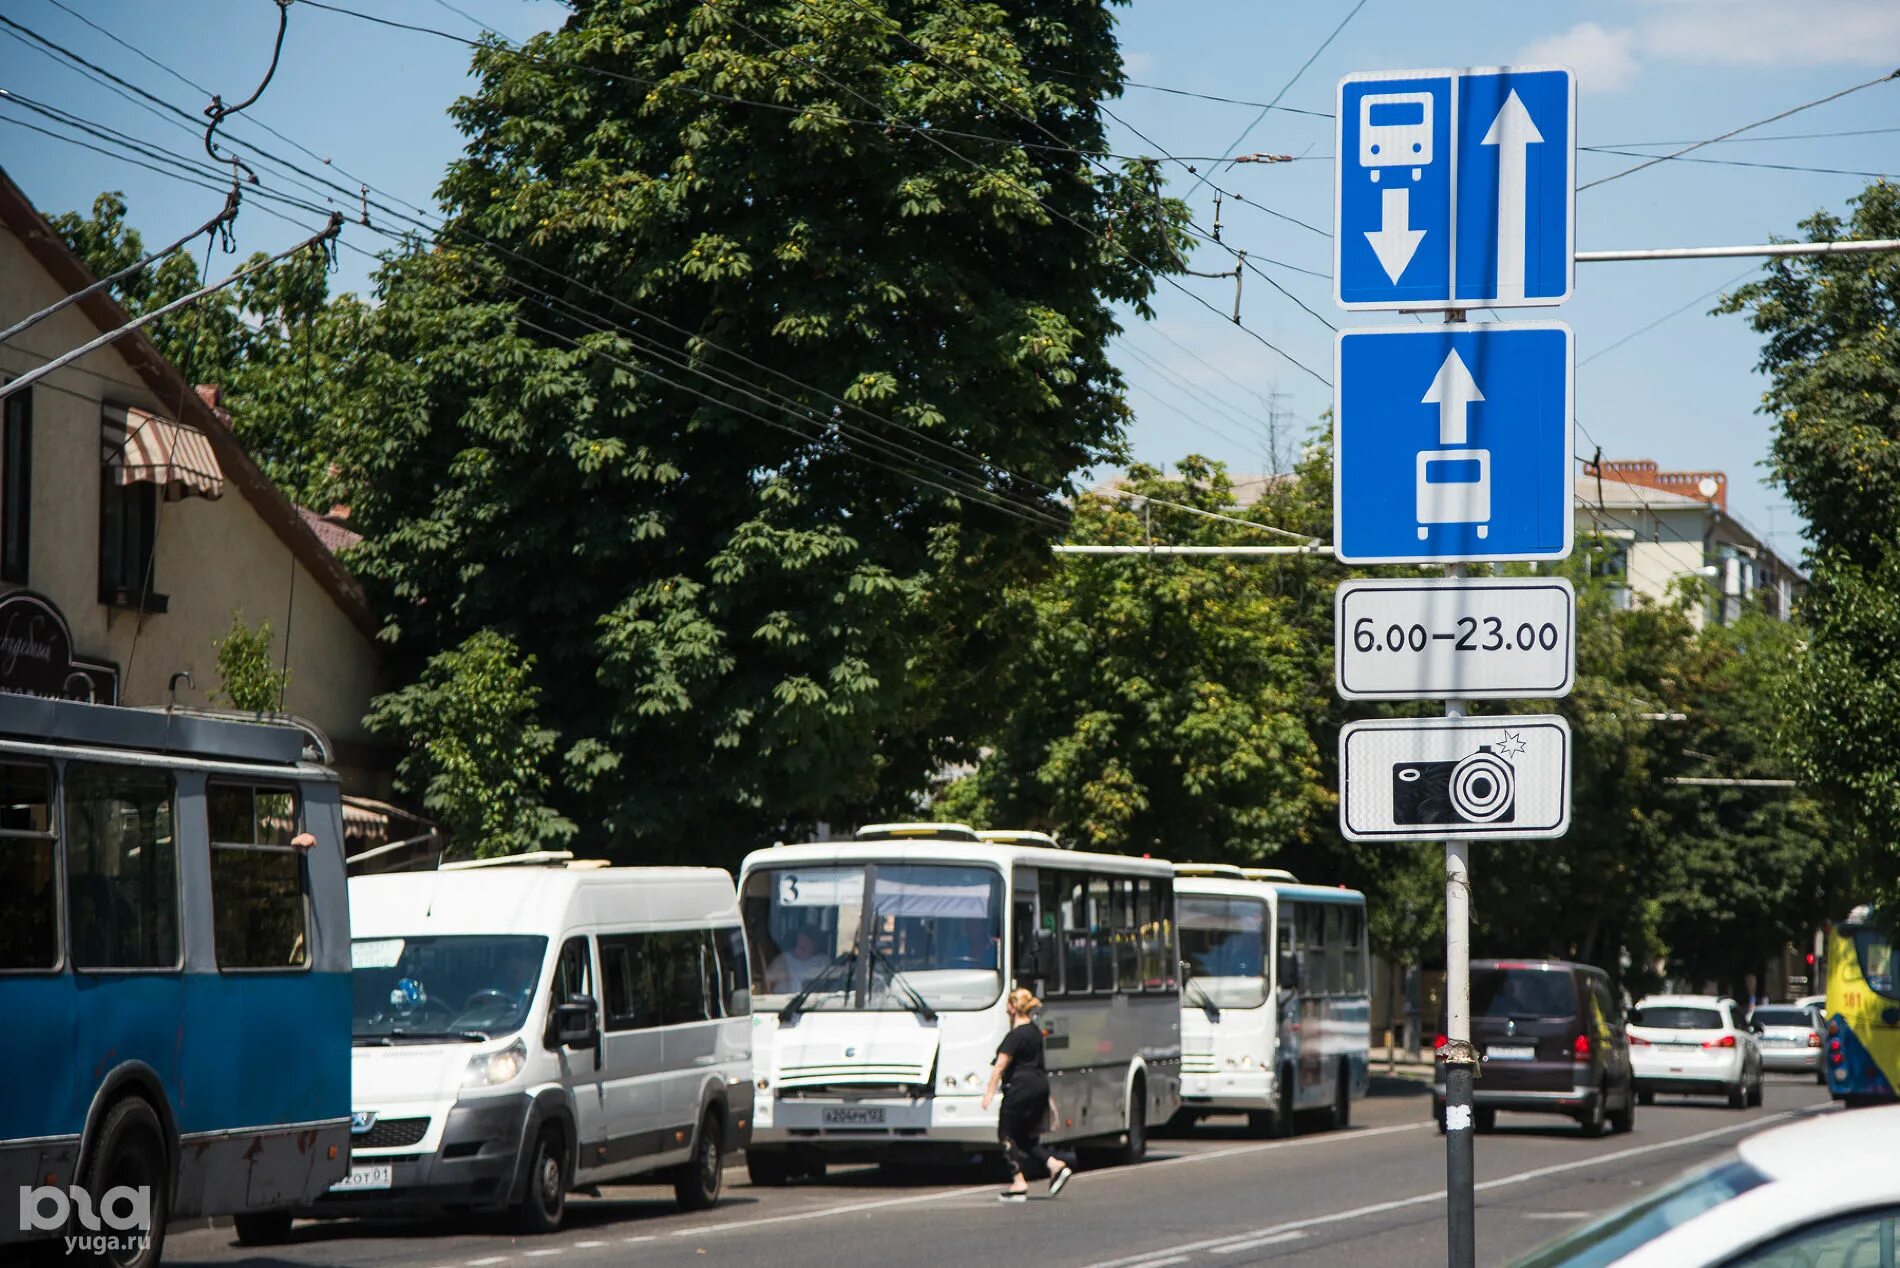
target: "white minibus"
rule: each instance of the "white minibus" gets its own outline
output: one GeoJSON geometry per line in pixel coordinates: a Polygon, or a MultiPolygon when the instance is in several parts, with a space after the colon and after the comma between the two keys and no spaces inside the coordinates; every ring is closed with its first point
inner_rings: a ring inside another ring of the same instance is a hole
{"type": "Polygon", "coordinates": [[[748,971],[732,876],[712,868],[620,868],[554,852],[443,865],[439,870],[351,877],[354,1042],[351,1172],[309,1214],[344,1215],[418,1206],[510,1207],[523,1232],[548,1232],[559,1226],[571,1189],[638,1178],[671,1184],[682,1209],[708,1209],[719,1198],[724,1158],[747,1142],[753,1106],[748,971]]]}
{"type": "Polygon", "coordinates": [[[1182,1116],[1192,1120],[1213,1113],[1244,1113],[1255,1134],[1291,1135],[1301,1110],[1326,1109],[1334,1128],[1349,1124],[1352,1099],[1365,1096],[1369,1075],[1370,999],[1364,894],[1349,889],[1298,884],[1288,872],[1214,864],[1176,864],[1175,891],[1185,978],[1182,994],[1182,1116]]]}
{"type": "Polygon", "coordinates": [[[1129,1162],[1145,1153],[1148,1123],[1167,1120],[1179,1106],[1179,996],[1171,869],[1164,861],[1067,851],[1039,832],[979,833],[958,824],[890,824],[864,828],[852,841],[774,847],[752,853],[743,864],[740,891],[757,992],[753,1021],[760,1102],[747,1164],[755,1184],[781,1184],[793,1176],[821,1174],[828,1161],[962,1158],[999,1152],[996,1109],[979,1106],[996,1048],[1007,1028],[1004,995],[1019,984],[1046,1001],[1040,1017],[1057,1122],[1049,1137],[1129,1162]]]}

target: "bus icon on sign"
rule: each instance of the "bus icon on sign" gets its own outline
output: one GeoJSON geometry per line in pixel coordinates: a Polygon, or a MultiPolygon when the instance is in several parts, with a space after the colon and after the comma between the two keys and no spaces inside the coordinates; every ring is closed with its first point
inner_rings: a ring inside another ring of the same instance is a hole
{"type": "Polygon", "coordinates": [[[1360,100],[1359,134],[1360,144],[1359,163],[1370,171],[1370,181],[1378,184],[1384,167],[1411,167],[1411,180],[1420,180],[1423,167],[1433,163],[1433,98],[1428,92],[1369,94],[1360,100]]]}
{"type": "Polygon", "coordinates": [[[1476,524],[1476,535],[1481,539],[1488,537],[1491,514],[1491,454],[1486,448],[1423,450],[1416,458],[1417,534],[1420,541],[1428,539],[1430,524],[1476,524]]]}

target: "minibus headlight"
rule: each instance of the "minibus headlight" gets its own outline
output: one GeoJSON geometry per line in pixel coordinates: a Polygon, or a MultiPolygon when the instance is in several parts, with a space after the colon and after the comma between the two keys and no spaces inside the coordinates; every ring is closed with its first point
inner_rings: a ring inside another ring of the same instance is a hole
{"type": "Polygon", "coordinates": [[[498,1051],[476,1056],[470,1059],[462,1081],[463,1087],[484,1087],[505,1084],[522,1072],[526,1061],[526,1045],[520,1037],[514,1043],[498,1051]]]}
{"type": "Polygon", "coordinates": [[[1251,1054],[1245,1054],[1240,1059],[1240,1064],[1242,1069],[1251,1069],[1255,1063],[1254,1059],[1251,1054]]]}
{"type": "Polygon", "coordinates": [[[946,1075],[943,1080],[943,1085],[947,1088],[956,1088],[958,1081],[955,1075],[946,1075]]]}

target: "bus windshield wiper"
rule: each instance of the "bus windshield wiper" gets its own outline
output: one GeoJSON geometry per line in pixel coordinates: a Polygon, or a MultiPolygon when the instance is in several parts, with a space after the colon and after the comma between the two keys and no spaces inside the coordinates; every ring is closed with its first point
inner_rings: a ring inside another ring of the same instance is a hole
{"type": "Polygon", "coordinates": [[[908,997],[907,1008],[926,1022],[935,1022],[938,1016],[922,995],[888,956],[872,943],[870,950],[874,965],[882,965],[889,975],[892,986],[908,997]]]}
{"type": "Polygon", "coordinates": [[[483,1032],[468,1030],[446,1031],[409,1031],[398,1027],[385,1032],[358,1032],[352,1035],[354,1043],[366,1046],[392,1046],[401,1042],[421,1043],[448,1040],[476,1043],[484,1042],[490,1037],[483,1032]]]}
{"type": "Polygon", "coordinates": [[[778,1019],[783,1024],[789,1024],[801,1014],[807,1001],[831,975],[843,966],[855,963],[857,956],[856,949],[848,949],[840,953],[808,980],[807,985],[794,996],[778,1013],[778,1019]]]}
{"type": "Polygon", "coordinates": [[[1189,976],[1185,981],[1185,986],[1191,988],[1198,997],[1200,1005],[1205,1015],[1210,1022],[1219,1022],[1221,1017],[1221,1011],[1197,980],[1189,976]]]}

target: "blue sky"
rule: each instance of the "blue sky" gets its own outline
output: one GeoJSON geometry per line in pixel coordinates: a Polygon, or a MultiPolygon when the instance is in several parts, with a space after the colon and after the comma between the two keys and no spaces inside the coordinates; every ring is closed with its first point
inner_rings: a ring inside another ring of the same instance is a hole
{"type": "MultiPolygon", "coordinates": [[[[1337,78],[1355,70],[1561,61],[1578,71],[1581,144],[1638,148],[1711,136],[1900,67],[1900,4],[1884,0],[1602,0],[1593,4],[1370,0],[1290,87],[1286,85],[1352,6],[1267,4],[1254,0],[1136,0],[1118,12],[1130,80],[1231,97],[1330,113],[1337,78]]],[[[1731,508],[1790,553],[1800,548],[1793,511],[1762,479],[1769,423],[1754,412],[1763,384],[1753,370],[1758,342],[1741,319],[1704,317],[1714,292],[1758,267],[1748,260],[1580,265],[1572,302],[1520,316],[1566,320],[1577,332],[1579,452],[1729,472],[1731,508]]],[[[464,48],[294,5],[281,69],[254,114],[352,174],[423,206],[460,141],[443,110],[467,86],[464,48]]],[[[1164,286],[1155,323],[1132,323],[1117,348],[1138,417],[1131,438],[1136,457],[1163,464],[1197,451],[1249,472],[1263,468],[1272,423],[1286,452],[1331,403],[1331,390],[1227,322],[1231,281],[1182,279],[1218,313],[1164,286]]],[[[1173,155],[1284,152],[1296,162],[1220,168],[1218,185],[1313,228],[1228,200],[1222,210],[1223,240],[1252,256],[1331,273],[1332,120],[1274,111],[1228,149],[1259,111],[1132,87],[1112,111],[1173,155]]],[[[1586,249],[1760,242],[1820,207],[1842,210],[1867,176],[1671,162],[1579,195],[1577,246],[1586,249]]],[[[250,91],[267,60],[276,7],[267,0],[64,0],[69,6],[229,101],[250,91]]],[[[215,211],[216,196],[13,126],[0,126],[0,163],[47,212],[87,206],[102,188],[126,191],[134,221],[154,243],[183,233],[215,211]]],[[[1900,82],[1879,86],[1759,130],[1768,139],[1711,146],[1697,157],[1900,174],[1900,82]]],[[[197,142],[10,37],[0,37],[0,87],[191,153],[197,142]]],[[[193,111],[203,98],[46,0],[0,0],[0,13],[193,111]]],[[[1249,275],[1240,313],[1244,326],[1330,378],[1333,332],[1249,275]]],[[[560,20],[564,10],[546,0],[456,0],[455,8],[515,39],[560,20]]],[[[352,6],[465,34],[475,27],[441,0],[359,0],[352,6]]],[[[1294,296],[1338,326],[1383,320],[1336,310],[1329,280],[1262,264],[1294,296]]],[[[240,250],[278,249],[302,235],[293,225],[247,210],[238,228],[240,250]]],[[[1605,176],[1637,160],[1584,152],[1579,180],[1605,176]]],[[[1214,191],[1204,184],[1190,199],[1196,221],[1211,224],[1214,191]]],[[[366,263],[346,252],[340,283],[362,289],[366,263]]],[[[1232,266],[1219,248],[1202,248],[1193,266],[1212,272],[1232,266]]],[[[1118,128],[1112,139],[1124,153],[1153,153],[1153,146],[1118,128]]],[[[43,122],[14,103],[0,103],[0,118],[43,122]]],[[[1172,167],[1171,192],[1186,193],[1194,178],[1172,167]]]]}

